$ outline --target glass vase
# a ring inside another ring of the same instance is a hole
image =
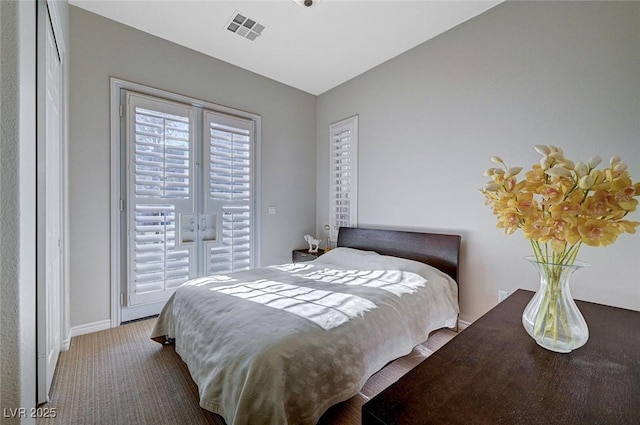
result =
[[[572,297],[570,292],[569,285],[570,276],[577,270],[589,264],[577,260],[572,264],[556,264],[544,261],[540,261],[533,256],[525,257],[538,271],[540,276],[540,287],[523,312],[522,321],[524,328],[537,344],[551,351],[562,353],[567,353],[582,346],[587,342],[589,335],[587,324]]]

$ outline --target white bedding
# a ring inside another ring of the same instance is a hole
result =
[[[310,262],[285,265],[195,279],[178,288],[161,312],[151,336],[175,338],[175,349],[186,363],[199,390],[201,407],[221,415],[228,425],[314,425],[327,408],[356,394],[368,378],[391,360],[407,354],[435,329],[455,326],[458,312],[456,281],[438,270],[418,262],[345,248],[337,248]]]

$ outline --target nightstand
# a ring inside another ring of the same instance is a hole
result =
[[[308,249],[298,249],[292,251],[292,262],[296,263],[299,262],[303,262],[310,261],[314,260],[323,254],[323,250],[319,249],[317,253],[312,253],[308,252]]]

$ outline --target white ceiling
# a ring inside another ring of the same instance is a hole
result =
[[[292,0],[223,1],[219,0],[183,1],[173,0],[69,0],[70,4],[157,36],[315,95],[325,92],[481,13],[503,1],[486,1],[372,0],[324,0],[310,7],[299,6]],[[255,41],[242,38],[225,28],[235,10],[267,27]]]

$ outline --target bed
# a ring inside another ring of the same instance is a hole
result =
[[[456,327],[458,312],[458,292],[457,285],[460,236],[400,231],[354,228],[340,228],[337,247],[311,262],[279,265],[224,275],[214,275],[189,281],[176,290],[162,310],[150,337],[159,342],[172,342],[198,386],[201,407],[222,416],[228,425],[313,425],[328,408],[357,394],[368,378],[391,361],[408,353],[435,329]]]

